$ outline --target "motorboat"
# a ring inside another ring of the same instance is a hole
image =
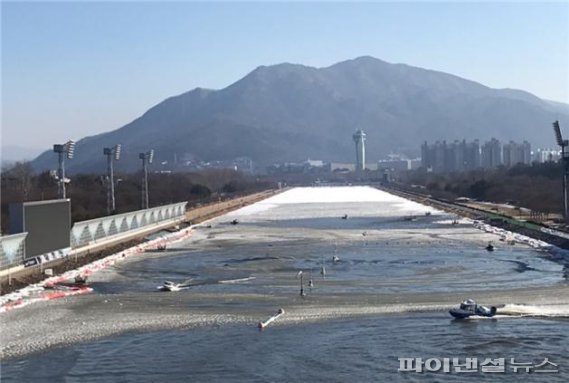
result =
[[[180,289],[180,285],[181,284],[170,281],[165,281],[162,286],[159,286],[158,289],[162,291],[179,291]]]
[[[491,252],[495,250],[495,248],[490,241],[487,246],[484,248],[488,251]]]
[[[230,224],[235,225],[237,225],[239,223],[238,219],[235,219],[231,221]]]
[[[462,302],[458,308],[454,308],[448,311],[452,316],[458,319],[463,319],[468,318],[472,316],[485,317],[492,317],[496,314],[497,308],[494,306],[488,307],[481,305],[477,304],[473,299],[469,299]]]
[[[164,281],[162,285],[157,287],[158,290],[163,291],[167,291],[174,292],[189,288],[190,287],[189,282],[190,281],[181,282],[183,283],[178,283],[170,281]]]
[[[341,218],[345,220],[349,219],[348,218],[348,214],[346,214],[341,217]]]

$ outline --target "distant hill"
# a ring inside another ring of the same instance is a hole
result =
[[[362,57],[323,68],[315,68],[289,63],[259,67],[235,83],[221,90],[196,89],[167,99],[150,109],[140,117],[119,129],[80,140],[76,148],[76,157],[66,165],[70,172],[85,171],[104,172],[105,166],[101,148],[119,143],[123,144],[123,157],[117,167],[121,169],[134,169],[139,167],[138,153],[154,147],[157,163],[189,156],[203,160],[227,160],[246,155],[260,165],[281,161],[296,161],[310,158],[331,161],[353,161],[354,151],[351,136],[356,129],[364,129],[367,134],[367,156],[370,161],[376,160],[393,151],[416,155],[423,140],[486,139],[494,137],[504,141],[526,139],[536,146],[555,146],[551,123],[558,118],[565,127],[569,121],[569,105],[544,100],[524,91],[508,89],[494,89],[450,74],[399,64],[391,64],[372,57]],[[55,167],[55,154],[46,151],[33,162],[35,169],[42,170]]]

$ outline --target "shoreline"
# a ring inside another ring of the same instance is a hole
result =
[[[2,312],[1,308],[5,303],[3,298],[8,295],[32,286],[40,285],[55,277],[48,277],[41,272],[42,269],[54,269],[56,276],[75,271],[89,264],[122,252],[129,252],[138,246],[147,244],[146,237],[153,234],[166,231],[171,233],[175,233],[192,228],[204,222],[245,206],[253,204],[276,194],[278,190],[269,190],[235,198],[228,201],[221,201],[187,210],[183,221],[142,236],[134,236],[114,245],[109,245],[98,251],[90,252],[79,257],[67,257],[61,260],[55,261],[53,265],[44,265],[41,269],[31,270],[21,270],[27,274],[22,276],[14,275],[3,278],[0,290],[0,312]]]
[[[569,285],[562,283],[544,286],[478,290],[474,288],[458,291],[410,292],[398,291],[376,294],[358,292],[330,293],[319,293],[302,298],[298,296],[296,280],[292,277],[279,285],[279,293],[265,293],[211,292],[196,291],[160,294],[149,290],[112,294],[88,294],[80,298],[68,297],[51,302],[40,302],[21,310],[13,310],[0,314],[3,324],[1,357],[15,358],[77,343],[82,343],[130,332],[145,332],[202,326],[233,324],[256,326],[259,320],[265,319],[281,306],[286,313],[275,325],[296,325],[333,319],[348,319],[352,317],[425,312],[440,313],[441,320],[452,320],[445,311],[466,298],[475,297],[482,304],[506,304],[510,318],[524,317],[569,318]],[[266,244],[274,243],[275,231],[260,227],[245,235],[240,229],[236,231],[231,224],[222,223],[216,230],[216,235],[221,235],[220,242],[198,242],[208,238],[210,233],[196,231],[192,247],[229,249],[246,243],[260,243],[259,248],[265,249]],[[310,246],[312,240],[327,243],[326,234],[335,240],[354,243],[362,238],[361,231],[341,228],[343,236],[323,229],[314,233],[307,232],[305,237],[292,237],[291,241],[307,241],[302,246]],[[476,237],[467,239],[460,233],[448,234],[449,240],[473,245],[488,235],[482,227],[476,228],[470,224],[462,226]],[[392,237],[395,233],[377,229],[367,237],[372,241],[384,239],[385,235]],[[433,242],[428,233],[415,233],[415,246]],[[409,245],[404,229],[397,229],[401,246]],[[126,257],[130,261],[138,261],[133,257]],[[44,318],[39,323],[32,318]],[[493,238],[500,234],[491,232]],[[329,283],[336,283],[333,278]]]

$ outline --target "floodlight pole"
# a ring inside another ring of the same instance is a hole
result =
[[[143,200],[144,205],[144,209],[148,209],[149,207],[148,183],[148,164],[146,158],[143,161],[144,181],[144,202]]]
[[[117,144],[112,148],[104,148],[104,153],[107,157],[107,170],[108,174],[107,181],[107,214],[110,215],[115,213],[116,209],[114,183],[114,177],[113,160],[118,160],[120,157],[121,145]]]
[[[64,159],[64,155],[63,151],[59,151],[58,154],[58,164],[59,162],[58,171],[58,178],[59,176],[58,185],[58,195],[60,199],[65,199],[66,197],[65,175]]]
[[[564,213],[564,217],[567,222],[569,217],[568,212],[568,198],[567,191],[568,183],[569,163],[569,159],[566,155],[566,151],[567,141],[565,141],[561,148],[563,171],[563,191]]]
[[[72,159],[74,155],[75,147],[75,141],[70,140],[63,144],[53,144],[53,151],[58,154],[58,174],[57,178],[58,184],[58,196],[61,200],[66,198],[66,188],[65,183],[69,181],[65,178],[64,153],[68,159]]]
[[[568,207],[568,197],[567,193],[569,170],[569,160],[568,153],[566,153],[566,147],[569,146],[569,140],[563,140],[560,128],[559,121],[555,121],[553,124],[554,130],[556,136],[556,140],[558,144],[561,148],[561,158],[563,170],[563,179],[562,183],[563,191],[563,206],[564,208],[563,213],[565,221],[569,220]]]
[[[107,171],[108,175],[107,182],[107,214],[110,215],[114,213],[116,208],[115,204],[114,187],[114,178],[113,165],[112,150],[109,148],[104,148],[104,153],[107,157]]]
[[[108,205],[109,203],[108,209],[108,213],[109,215],[114,213],[116,209],[115,199],[114,182],[113,160],[112,155],[108,155],[108,169],[109,177],[108,200]]]
[[[149,209],[148,184],[148,162],[151,162],[151,157],[152,155],[150,151],[145,153],[140,153],[138,157],[142,160],[143,174],[142,184],[141,207],[143,209]]]

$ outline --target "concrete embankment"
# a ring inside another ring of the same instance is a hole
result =
[[[279,192],[275,190],[269,190],[225,201],[221,201],[202,206],[189,209],[186,214],[187,221],[191,221],[193,223],[198,223],[240,208],[265,199]]]
[[[39,282],[46,278],[44,271],[50,268],[55,275],[69,271],[107,256],[124,250],[143,242],[146,236],[163,230],[174,231],[189,227],[193,224],[201,222],[265,199],[279,192],[274,189],[260,192],[188,209],[183,220],[162,223],[137,232],[106,241],[102,241],[79,248],[73,249],[70,256],[37,266],[25,268],[21,266],[0,272],[0,296],[31,284]]]
[[[536,223],[520,220],[510,216],[502,215],[447,201],[442,201],[429,196],[391,188],[381,187],[377,187],[379,189],[425,205],[431,206],[444,211],[484,222],[498,228],[526,236],[541,241],[548,243],[562,249],[569,250],[569,233],[565,233],[557,231]]]

